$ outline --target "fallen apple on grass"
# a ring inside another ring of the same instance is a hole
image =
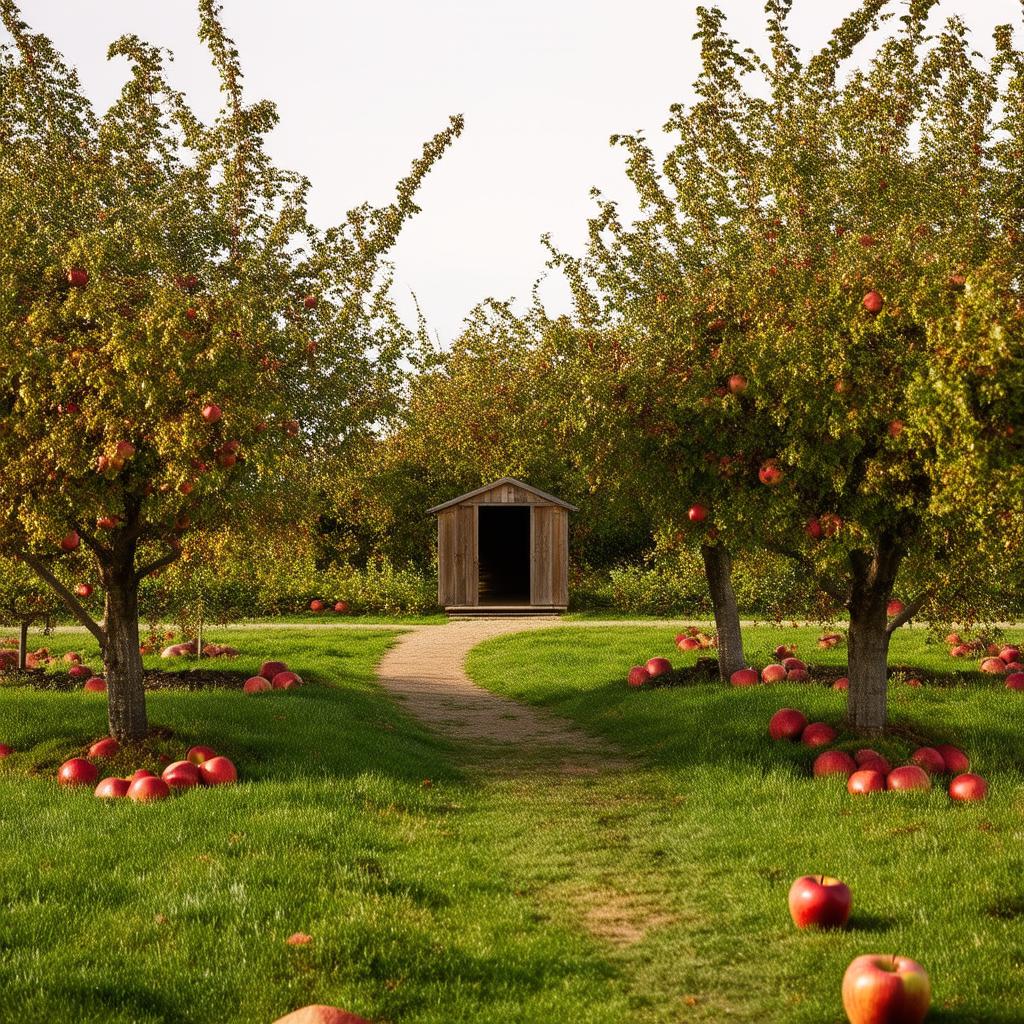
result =
[[[987,657],[980,662],[980,671],[989,674],[1003,674],[1006,670],[1006,663],[1001,658],[995,657]]]
[[[1020,691],[1024,690],[1024,672],[1016,672],[1007,676],[1005,682],[1005,687],[1010,690]]]
[[[194,763],[186,760],[174,762],[167,766],[162,773],[161,777],[172,790],[182,790],[194,787],[201,783],[200,770]]]
[[[74,787],[92,785],[97,781],[99,773],[96,767],[90,762],[84,758],[72,758],[60,766],[57,774],[58,784],[67,787]]]
[[[210,759],[216,756],[216,752],[210,746],[196,745],[187,750],[185,759],[195,765],[200,765],[205,761]]]
[[[988,785],[984,778],[974,773],[962,773],[952,780],[949,787],[949,796],[956,802],[974,802],[983,800],[987,797]]]
[[[273,1024],[371,1024],[364,1018],[336,1007],[320,1004],[313,1004],[296,1010],[274,1021]]]
[[[804,669],[795,668],[787,671],[786,676],[786,680],[790,682],[806,682],[810,680],[810,674],[808,670]]]
[[[833,742],[837,735],[836,730],[824,722],[815,722],[807,725],[800,737],[802,743],[810,747],[824,746]]]
[[[970,767],[970,760],[966,754],[958,748],[949,744],[937,744],[934,749],[942,756],[945,764],[945,772],[952,774],[967,772]]]
[[[130,783],[127,779],[116,777],[107,777],[100,781],[94,791],[94,796],[98,798],[105,799],[123,798],[127,796],[128,791],[130,787]]]
[[[315,599],[311,601],[309,606],[311,611],[318,613],[323,611],[325,607],[323,600]]]
[[[818,755],[813,764],[812,774],[817,778],[839,774],[848,778],[857,771],[857,764],[849,754],[843,751],[827,751]]]
[[[112,737],[107,737],[97,741],[90,746],[88,753],[88,757],[99,758],[108,758],[113,757],[120,751],[120,745],[118,741]]]
[[[242,687],[244,694],[253,694],[272,690],[272,685],[270,681],[261,676],[254,676],[246,680]]]
[[[69,677],[75,679],[87,679],[93,676],[92,670],[89,667],[75,663],[68,671]]]
[[[645,667],[651,678],[657,678],[671,673],[672,669],[671,663],[668,659],[661,657],[653,657],[646,662]]]
[[[278,661],[268,661],[261,664],[258,675],[270,680],[276,675],[281,672],[287,671],[287,666],[284,662]]]
[[[841,677],[832,684],[832,690],[843,691],[847,691],[849,688],[849,681],[848,677]]]
[[[167,799],[170,795],[171,791],[167,782],[159,777],[150,775],[143,777],[137,778],[132,781],[127,791],[127,796],[131,801],[140,803],[155,802]]]
[[[102,677],[90,677],[83,685],[83,692],[107,692],[107,685],[105,681]]]
[[[759,676],[756,670],[751,668],[744,668],[731,673],[730,680],[731,685],[739,687],[752,686],[757,684]]]
[[[906,765],[893,769],[886,778],[886,788],[891,791],[907,791],[928,790],[932,787],[929,775],[919,765]]]
[[[842,984],[842,999],[844,1008],[851,1024],[921,1024],[925,1019],[930,1005],[931,995],[930,981],[927,972],[918,964],[909,958],[887,955],[870,954],[860,956],[852,961],[845,972]]]
[[[700,649],[701,645],[699,641],[695,636],[681,635],[677,636],[675,641],[677,648],[681,651],[688,651]]]
[[[886,791],[886,776],[880,771],[870,768],[860,767],[849,776],[847,783],[847,792],[855,795]]]
[[[130,782],[145,778],[156,778],[157,776],[155,773],[147,769],[137,769],[129,778]]]
[[[284,671],[275,675],[272,681],[272,685],[273,689],[286,690],[302,685],[303,681],[297,673],[290,671]]]
[[[630,687],[638,688],[650,681],[650,674],[645,666],[635,666],[630,669],[627,678],[627,682]]]
[[[0,760],[4,759],[14,753],[14,748],[8,745],[4,744],[0,744]]]
[[[1020,661],[1020,649],[1015,646],[1006,646],[999,651],[999,658],[1008,664]]]
[[[827,929],[843,927],[847,924],[852,906],[852,894],[849,887],[836,878],[828,876],[801,876],[794,881],[789,891],[788,901],[790,913],[795,926],[802,929],[812,927]]]
[[[232,784],[237,781],[237,771],[234,765],[227,757],[216,756],[203,761],[199,766],[199,771],[202,783],[207,786],[215,786]]]
[[[911,762],[925,770],[930,775],[943,774],[946,770],[945,760],[939,751],[931,747],[921,747],[914,751],[910,758]]]
[[[794,741],[799,739],[807,724],[807,720],[803,713],[796,709],[782,708],[773,715],[769,723],[769,735],[774,741],[787,740]]]
[[[773,663],[766,666],[761,673],[761,681],[766,684],[769,684],[782,681],[787,678],[787,671],[783,665]]]

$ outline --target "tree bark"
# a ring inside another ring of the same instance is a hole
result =
[[[847,604],[850,617],[848,663],[848,723],[858,734],[879,735],[887,724],[888,649],[891,634],[888,627],[887,607],[904,553],[892,537],[883,534],[872,553],[856,550],[850,553],[851,575],[850,595]]]
[[[18,661],[18,666],[19,670],[25,670],[27,658],[27,646],[29,627],[29,620],[22,619],[20,623]]]
[[[745,666],[744,654],[738,607],[731,581],[732,561],[730,552],[724,545],[718,544],[713,545],[701,544],[701,550],[712,603],[718,638],[718,657],[720,676],[723,681],[728,682],[732,674]]]
[[[111,736],[122,742],[138,741],[146,736],[148,728],[142,672],[142,659],[139,648],[138,601],[138,582],[134,568],[134,544],[130,544],[127,551],[119,551],[103,570],[105,593],[105,627],[106,641],[103,652],[108,698],[108,718]]]

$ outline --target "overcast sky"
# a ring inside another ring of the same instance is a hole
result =
[[[281,121],[269,144],[277,162],[306,174],[313,181],[312,214],[326,226],[362,200],[384,202],[423,142],[458,111],[466,115],[466,131],[429,178],[419,198],[424,211],[407,227],[394,254],[400,294],[415,292],[432,327],[444,343],[456,335],[468,310],[485,296],[526,297],[545,264],[540,234],[550,231],[561,248],[582,249],[591,186],[628,200],[620,153],[607,145],[611,132],[660,129],[672,101],[687,101],[696,71],[693,0],[266,0],[223,0],[226,28],[239,46],[246,73],[247,99],[269,98],[277,102]],[[206,116],[215,111],[219,95],[208,57],[196,40],[197,15],[192,0],[22,0],[23,17],[35,28],[46,32],[80,73],[87,91],[101,109],[114,98],[126,73],[123,62],[106,62],[106,47],[119,33],[132,32],[175,53],[171,79]],[[992,28],[1001,21],[1022,21],[1018,0],[943,0],[936,20],[957,13],[973,28],[977,49],[990,54]],[[822,45],[833,25],[856,6],[855,0],[795,0],[791,21],[798,44],[807,49]],[[763,0],[721,0],[735,37],[761,48]],[[565,302],[561,288],[550,282],[543,294],[554,307]]]

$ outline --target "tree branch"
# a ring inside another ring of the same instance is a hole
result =
[[[926,590],[920,594],[907,605],[902,612],[892,618],[887,627],[887,633],[890,635],[904,624],[908,622],[926,605],[933,595],[932,590]]]
[[[42,579],[47,583],[64,602],[72,613],[93,635],[98,641],[102,649],[106,647],[106,633],[92,618],[70,590],[61,583],[41,559],[34,555],[24,552],[19,552],[19,557]]]
[[[830,579],[819,572],[812,559],[797,550],[778,543],[767,543],[767,547],[769,551],[788,558],[794,561],[808,572],[820,589],[835,601],[844,606],[848,599],[848,593],[837,581]]]
[[[140,582],[141,580],[162,568],[171,564],[177,560],[182,552],[172,549],[168,554],[141,567],[136,571],[135,576],[136,582]]]

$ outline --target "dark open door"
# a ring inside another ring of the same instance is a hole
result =
[[[530,605],[530,592],[531,538],[530,507],[521,505],[480,505],[479,509],[478,532],[479,597],[480,605]]]

